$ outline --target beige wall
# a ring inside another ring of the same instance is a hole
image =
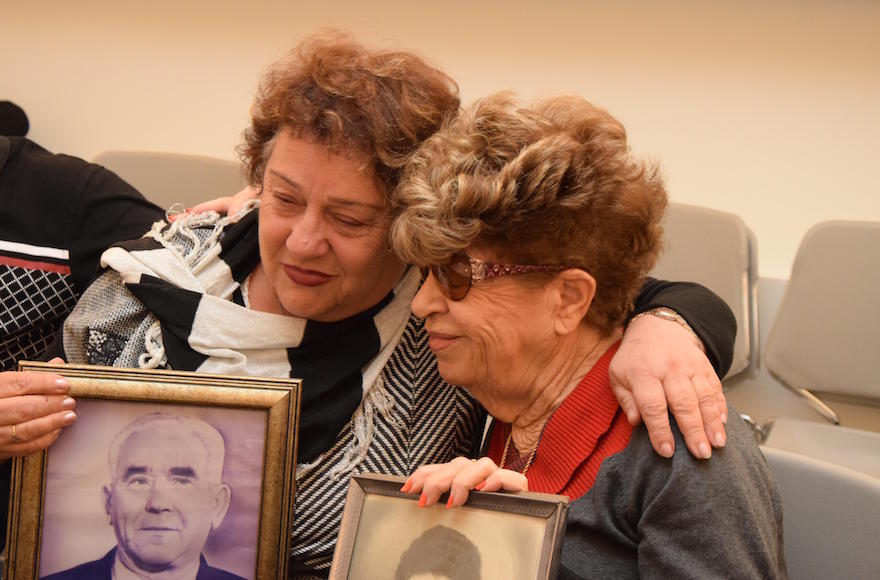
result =
[[[12,99],[26,109],[33,123],[30,137],[53,150],[90,158],[106,148],[155,149],[233,157],[259,71],[300,37],[324,25],[346,28],[365,41],[414,49],[430,57],[459,80],[465,100],[507,87],[528,96],[576,91],[613,112],[628,126],[634,148],[663,162],[673,199],[740,213],[758,237],[762,275],[786,278],[800,236],[816,221],[836,218],[880,220],[880,3],[854,0],[627,1],[547,0],[543,2],[460,0],[426,3],[409,0],[386,0],[371,7],[364,1],[309,2],[253,0],[229,7],[226,2],[198,0],[39,2],[0,0],[0,99]]]

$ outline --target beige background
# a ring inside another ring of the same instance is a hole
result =
[[[799,240],[811,223],[832,218],[880,220],[880,65],[880,3],[867,0],[698,1],[694,0],[601,2],[597,0],[452,0],[430,3],[397,0],[314,2],[255,0],[250,2],[97,0],[34,2],[0,0],[0,99],[12,99],[25,108],[32,122],[31,137],[50,149],[89,158],[106,149],[152,149],[233,157],[259,71],[305,34],[326,25],[348,29],[367,42],[416,49],[458,78],[465,101],[499,89],[514,89],[529,97],[563,91],[579,93],[611,110],[626,123],[635,149],[662,160],[673,200],[738,212],[757,234],[762,276],[786,278]]]

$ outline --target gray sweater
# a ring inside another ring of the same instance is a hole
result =
[[[688,452],[681,434],[675,426],[676,450],[672,459],[665,459],[654,453],[644,426],[635,429],[628,447],[603,461],[594,485],[587,493],[570,504],[558,578],[624,578],[765,579],[786,578],[782,531],[782,503],[772,473],[747,427],[735,411],[729,410],[727,447],[715,451],[709,461],[696,459]]]

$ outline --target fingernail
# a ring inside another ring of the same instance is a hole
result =
[[[715,446],[718,447],[723,447],[725,444],[725,438],[722,432],[721,433],[720,431],[715,434],[714,438]]]
[[[452,508],[453,502],[453,495],[450,493],[448,500],[446,504],[446,508],[448,509]]]
[[[75,409],[76,405],[76,401],[72,398],[71,397],[67,397],[63,400],[61,405],[62,409],[66,409],[70,410]]]
[[[728,418],[728,416],[726,412],[722,412],[720,416],[722,423],[727,424]]]
[[[661,455],[666,458],[672,457],[673,453],[673,449],[671,444],[667,443],[663,443],[661,446]]]
[[[698,447],[699,454],[701,458],[706,459],[711,458],[711,451],[709,447],[705,442],[701,442]]]
[[[55,380],[55,386],[59,388],[59,389],[63,389],[65,390],[70,387],[69,386],[69,382],[64,378],[60,378]]]
[[[402,493],[406,493],[411,489],[412,485],[411,480],[407,479],[403,486],[402,486],[400,490]]]
[[[486,481],[482,481],[484,482],[481,482],[474,487],[474,489],[478,491],[482,490],[485,486],[486,485]]]
[[[69,425],[73,423],[77,418],[77,416],[73,411],[69,412],[64,415],[62,420],[64,425]]]
[[[638,420],[638,416],[636,412],[632,410],[630,410],[626,412],[627,419],[630,424],[636,424]]]
[[[425,494],[421,494],[418,502],[418,506],[421,507],[425,507],[427,502],[427,497]]]

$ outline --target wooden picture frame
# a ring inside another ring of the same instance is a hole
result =
[[[223,450],[222,482],[197,488],[215,490],[218,485],[229,490],[220,524],[212,520],[201,554],[203,563],[248,579],[286,578],[289,553],[301,380],[226,376],[177,371],[128,369],[93,366],[22,362],[18,370],[58,373],[70,382],[70,394],[77,402],[77,422],[66,428],[46,451],[14,459],[7,547],[6,580],[36,579],[86,563],[111,557],[121,542],[114,531],[122,517],[111,520],[110,496],[123,479],[108,466],[108,453],[117,434],[125,447],[135,419],[140,430],[144,422],[163,420],[172,422],[154,426],[154,434],[164,425],[205,424],[222,435],[223,445],[214,445],[214,458]],[[192,449],[181,455],[184,463],[197,456],[210,465],[208,443],[200,451],[190,438]],[[192,484],[189,480],[166,482],[163,489]],[[152,441],[142,430],[139,437]],[[205,511],[214,512],[213,503]]]
[[[352,476],[330,574],[332,580],[359,580],[365,578],[404,578],[424,573],[456,578],[555,579],[564,532],[568,500],[565,496],[539,493],[494,493],[471,491],[465,506],[446,510],[447,495],[431,508],[418,508],[418,496],[399,492],[406,477],[366,473]]]

